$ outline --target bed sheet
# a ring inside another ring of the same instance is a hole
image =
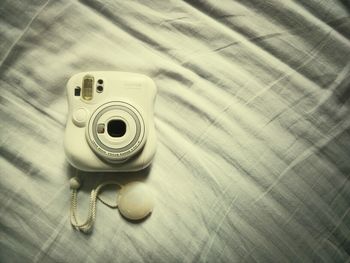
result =
[[[1,118],[0,149],[0,262],[350,262],[350,110],[350,33],[349,2],[338,0],[304,0],[164,1],[60,0],[14,1],[6,0],[0,2],[0,114]],[[158,147],[152,166],[147,170],[130,174],[94,174],[79,172],[85,183],[79,194],[79,217],[86,217],[90,190],[99,183],[112,178],[125,182],[141,180],[151,186],[156,196],[156,207],[151,217],[140,223],[127,222],[115,211],[98,204],[95,228],[89,236],[73,230],[69,221],[70,190],[69,180],[75,172],[66,161],[63,149],[63,140],[67,111],[65,85],[69,77],[78,72],[92,70],[117,70],[146,74],[154,80],[158,88],[155,112]]]

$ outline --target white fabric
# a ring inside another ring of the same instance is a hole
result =
[[[140,1],[85,0],[35,1],[24,0],[0,2],[0,155],[0,262],[7,262],[317,262],[344,262],[349,260],[350,234],[350,111],[350,35],[349,2],[344,0],[262,0]],[[122,182],[142,180],[154,189],[156,201],[154,212],[147,220],[134,224],[123,219],[116,211],[97,205],[98,216],[92,233],[89,237],[73,230],[69,221],[70,192],[69,180],[75,173],[65,159],[62,143],[67,111],[65,83],[72,74],[89,70],[119,70],[146,74],[154,80],[159,90],[155,108],[158,148],[152,167],[145,171],[133,174],[97,174],[79,173],[85,180],[78,199],[80,217],[87,216],[89,192],[100,183],[115,179]]]

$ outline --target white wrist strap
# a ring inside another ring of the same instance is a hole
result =
[[[117,208],[119,204],[110,204],[98,196],[100,192],[103,187],[109,185],[116,185],[120,188],[122,187],[118,182],[112,181],[101,184],[91,191],[89,209],[87,218],[84,223],[79,223],[77,216],[77,192],[81,185],[80,181],[78,177],[73,177],[70,181],[70,187],[72,190],[71,198],[70,219],[72,226],[77,230],[86,233],[90,231],[95,221],[96,215],[96,207],[97,199],[99,199],[102,203],[111,208]]]

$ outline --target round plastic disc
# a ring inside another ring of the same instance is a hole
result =
[[[132,182],[134,183],[129,183],[123,186],[118,195],[117,201],[119,210],[122,215],[127,218],[133,220],[139,220],[144,218],[149,215],[152,211],[154,207],[154,198],[151,190],[146,184],[139,182]]]

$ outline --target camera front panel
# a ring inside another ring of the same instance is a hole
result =
[[[65,150],[67,158],[72,165],[82,170],[89,171],[137,171],[150,164],[154,154],[156,141],[153,116],[153,111],[156,89],[153,81],[145,75],[123,72],[84,72],[77,74],[70,78],[67,85],[69,111],[65,137]]]

